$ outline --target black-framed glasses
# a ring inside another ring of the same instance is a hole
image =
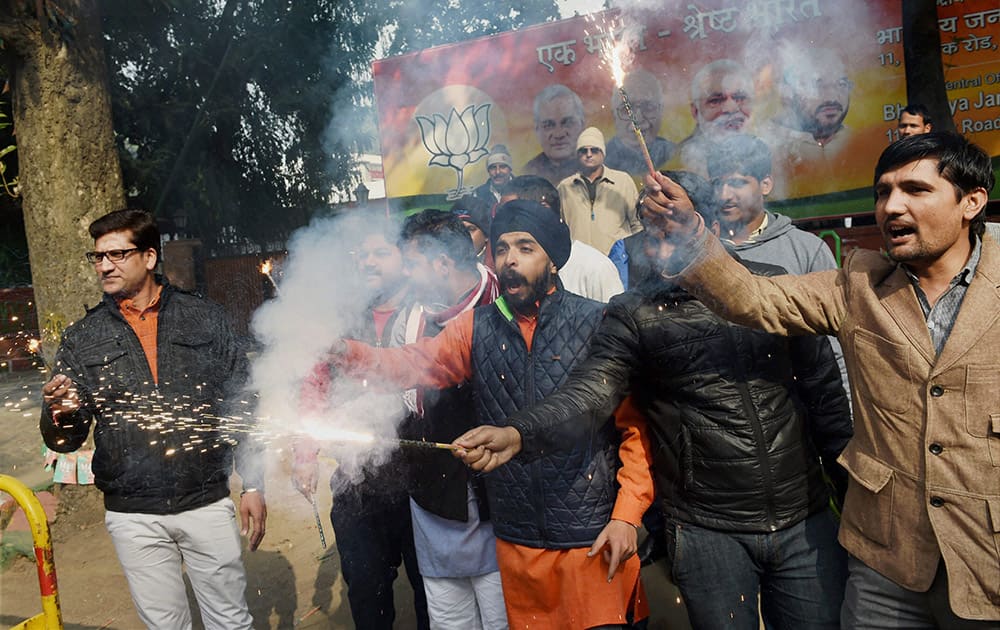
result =
[[[582,147],[577,150],[579,155],[596,154],[600,154],[604,152],[598,147]]]
[[[103,252],[93,251],[85,254],[87,260],[92,264],[99,264],[106,258],[112,263],[116,264],[121,262],[126,258],[128,254],[139,250],[138,246],[133,248],[112,250]]]
[[[637,101],[630,101],[632,112],[637,115],[644,115],[655,116],[662,108],[662,104],[658,102],[649,100],[641,100]],[[626,121],[630,120],[628,108],[622,103],[614,110],[619,118]]]

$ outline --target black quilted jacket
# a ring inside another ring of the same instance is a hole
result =
[[[787,528],[826,506],[829,495],[821,474],[820,456],[832,462],[853,435],[848,403],[828,340],[815,337],[784,338],[731,324],[717,317],[690,296],[657,278],[612,299],[587,361],[578,365],[562,389],[539,405],[513,415],[509,422],[521,432],[526,451],[551,446],[552,428],[589,409],[608,408],[630,392],[649,423],[654,447],[654,473],[667,517],[726,531],[764,532]],[[756,273],[774,267],[745,262]]]
[[[251,439],[252,408],[240,402],[237,394],[247,373],[246,349],[234,333],[221,306],[165,285],[161,296],[157,340],[158,385],[154,381],[138,337],[122,316],[114,300],[109,296],[66,330],[56,356],[55,372],[69,376],[79,386],[84,404],[72,417],[63,417],[56,427],[44,404],[40,426],[45,443],[56,452],[69,452],[82,446],[93,424],[96,449],[92,464],[96,485],[104,492],[106,508],[112,511],[169,514],[197,508],[229,495],[228,480],[233,467],[234,444],[243,442],[237,466],[245,487],[263,488],[263,465],[259,445]]]
[[[491,516],[497,537],[512,543],[539,548],[560,549],[589,546],[609,521],[617,494],[618,434],[608,413],[598,418],[586,410],[578,420],[554,429],[554,448],[535,453],[533,458],[518,457],[486,476]],[[477,308],[474,314],[472,349],[473,380],[480,419],[487,424],[500,424],[517,409],[527,408],[558,389],[572,369],[586,357],[588,342],[599,325],[604,305],[559,289],[542,301],[530,353],[516,324],[495,305]]]

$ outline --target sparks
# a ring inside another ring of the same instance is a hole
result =
[[[268,279],[274,290],[276,295],[280,294],[280,291],[276,282],[272,274],[272,270],[273,266],[270,257],[261,263],[260,268],[260,273],[264,275]]]
[[[620,96],[628,118],[640,147],[650,175],[655,177],[655,167],[652,161],[647,145],[640,128],[627,93],[624,88],[625,66],[624,58],[628,44],[625,37],[616,42],[614,36],[615,30],[611,29],[601,40],[601,48],[605,62],[610,70],[612,78]]]
[[[28,351],[36,357],[41,363],[43,372],[49,371],[48,365],[44,358],[43,354],[41,352],[41,340],[33,338],[28,341],[27,347]]]

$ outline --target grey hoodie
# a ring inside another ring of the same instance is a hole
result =
[[[767,210],[768,223],[762,234],[753,239],[736,245],[726,242],[727,247],[746,260],[780,266],[790,274],[800,275],[816,271],[837,269],[837,264],[830,249],[824,241],[817,236],[794,226],[788,217]],[[850,397],[850,385],[841,347],[836,337],[829,337],[838,363],[846,392]]]

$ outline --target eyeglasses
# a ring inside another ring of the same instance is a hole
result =
[[[600,148],[594,147],[583,147],[578,149],[578,155],[596,154],[594,155],[600,154],[603,152]]]
[[[92,264],[100,264],[106,257],[111,263],[116,264],[121,262],[126,258],[128,254],[139,250],[138,246],[133,248],[112,250],[104,252],[92,251],[85,254],[87,260]]]
[[[654,116],[663,108],[659,102],[646,100],[630,101],[632,112],[638,115],[645,115]],[[619,118],[626,121],[630,120],[628,108],[623,104],[619,104],[615,111]]]

